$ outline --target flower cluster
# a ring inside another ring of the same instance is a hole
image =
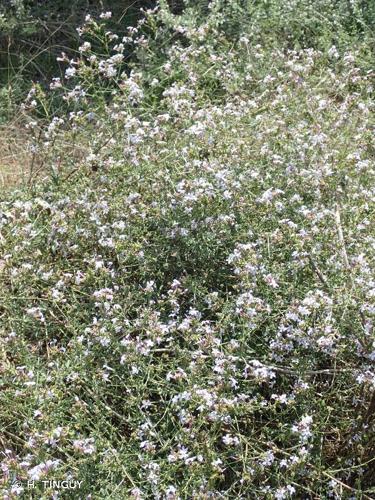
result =
[[[14,481],[75,474],[86,483],[80,495],[142,499],[223,498],[321,498],[370,491],[374,431],[375,285],[373,209],[375,165],[371,147],[372,77],[360,48],[293,48],[289,46],[257,44],[256,27],[236,25],[241,2],[216,0],[203,18],[191,8],[176,17],[162,2],[122,36],[107,30],[105,23],[111,16],[107,11],[96,20],[89,16],[78,31],[82,41],[75,57],[61,56],[65,77],[52,80],[50,93],[63,104],[46,125],[32,114],[48,97],[35,85],[23,107],[28,113],[30,134],[39,139],[33,146],[50,170],[51,178],[10,196],[0,204],[0,272],[2,292],[0,414],[5,430],[6,450],[0,454],[5,499],[23,494]],[[133,50],[132,66],[126,65],[126,53]],[[242,32],[232,37],[233,24]]]

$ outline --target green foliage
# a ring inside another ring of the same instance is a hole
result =
[[[33,84],[22,108],[30,140],[31,162],[28,186],[4,195],[0,207],[1,380],[0,395],[2,493],[5,498],[29,495],[27,480],[35,480],[34,496],[45,500],[60,492],[48,480],[80,480],[81,489],[67,492],[68,498],[129,499],[203,499],[372,498],[374,494],[375,390],[374,277],[374,180],[372,34],[362,22],[350,22],[349,9],[365,21],[366,4],[320,2],[249,2],[216,0],[210,4],[187,2],[183,10],[175,2],[173,13],[163,1],[157,9],[147,11],[136,25],[116,35],[108,15],[88,17],[80,27],[75,56],[61,57],[61,77],[56,76],[49,87]]]
[[[113,13],[114,25],[119,33],[129,25],[134,25],[139,17],[141,7],[147,8],[152,2],[129,1],[118,0],[114,2],[106,0],[99,2],[87,0],[74,0],[70,2],[63,0],[31,1],[25,0],[2,2],[0,8],[0,87],[7,89],[3,91],[7,97],[8,105],[4,106],[4,100],[0,101],[0,120],[12,118],[16,106],[20,104],[30,86],[30,80],[47,85],[51,78],[59,74],[60,69],[56,59],[63,50],[73,57],[78,47],[78,35],[76,29],[83,21],[88,11],[93,15],[98,15],[101,11],[110,9]]]

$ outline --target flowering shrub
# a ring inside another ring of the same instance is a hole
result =
[[[79,30],[82,40],[77,58],[60,57],[66,63],[65,78],[52,80],[50,95],[35,85],[24,104],[34,148],[52,176],[10,196],[1,203],[2,373],[1,394],[3,496],[10,499],[27,493],[26,480],[34,479],[39,498],[59,498],[52,485],[42,489],[42,479],[82,480],[80,498],[221,498],[374,498],[375,342],[373,327],[375,286],[373,258],[374,163],[371,136],[373,90],[365,43],[343,51],[339,47],[291,49],[254,43],[255,33],[248,28],[232,39],[228,25],[235,22],[238,3],[214,1],[204,19],[190,9],[175,17],[162,2],[123,38],[106,30],[106,12],[98,20],[89,16]],[[135,54],[132,68],[128,71],[123,60],[130,46]],[[61,113],[48,111],[52,102],[60,102]]]
[[[51,1],[39,0],[1,0],[0,5],[0,123],[9,121],[17,116],[17,107],[27,93],[31,80],[41,82],[45,85],[51,77],[59,73],[59,67],[55,57],[61,50],[68,50],[73,55],[77,50],[77,38],[76,25],[85,17],[85,11],[89,8],[91,13],[99,17],[100,9],[110,6],[113,11],[112,20],[120,31],[124,23],[134,24],[139,17],[141,7],[153,6],[155,2],[151,0],[103,0],[99,2],[88,0],[55,0]]]

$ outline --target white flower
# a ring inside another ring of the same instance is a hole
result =
[[[225,445],[230,446],[232,445],[235,446],[239,445],[240,442],[238,437],[234,436],[229,435],[231,434],[227,434],[223,436],[222,440]]]
[[[145,288],[144,286],[144,291],[147,292],[152,292],[155,288],[155,281],[151,280],[147,282]]]
[[[265,456],[265,458],[261,461],[261,465],[266,466],[271,466],[275,459],[274,453],[272,451],[268,451]]]
[[[113,289],[108,288],[104,288],[99,290],[98,290],[93,293],[93,297],[100,300],[103,299],[110,301],[112,301],[114,292]]]
[[[67,68],[65,72],[65,76],[68,80],[69,79],[75,76],[76,72],[76,68],[70,66],[70,67]]]
[[[112,65],[108,65],[105,73],[108,78],[112,78],[116,76],[117,72],[116,67]]]
[[[302,441],[306,441],[308,438],[312,436],[312,431],[311,433],[310,427],[313,421],[313,420],[312,416],[306,415],[301,419],[301,421],[296,424],[295,423],[292,427],[292,432],[299,434]]]
[[[24,490],[24,488],[18,483],[16,483],[12,485],[11,489],[11,493],[16,496],[21,494]]]
[[[169,485],[165,491],[166,497],[167,500],[174,500],[177,498],[176,495],[177,490],[176,489],[173,485]]]
[[[140,489],[136,487],[131,490],[131,498],[134,500],[142,500],[144,497]]]
[[[189,456],[189,452],[187,448],[183,446],[182,446],[177,453],[177,455],[180,460],[186,460]]]
[[[274,277],[270,274],[269,274],[264,277],[266,283],[273,288],[278,288],[279,286],[277,282]]]
[[[28,473],[29,477],[33,480],[38,480],[45,474],[50,470],[56,468],[60,461],[58,460],[48,460],[45,462],[43,462],[34,467],[28,471]]]
[[[79,51],[83,53],[86,52],[90,51],[91,50],[91,46],[90,42],[86,42],[88,41],[84,42],[79,48]]]
[[[337,59],[339,56],[339,54],[337,50],[336,46],[333,45],[328,51],[328,56],[332,58]]]
[[[96,450],[96,448],[94,444],[94,439],[92,438],[85,438],[87,439],[75,440],[73,442],[73,446],[75,450],[83,454],[89,454],[89,455],[93,454]]]
[[[293,486],[289,485],[285,486],[287,487],[283,487],[276,490],[275,495],[275,500],[284,500],[282,499],[288,498],[294,494],[296,490],[295,489]]]
[[[38,307],[34,307],[26,310],[26,313],[30,316],[39,321],[43,323],[45,322],[45,319],[43,314],[40,308]]]

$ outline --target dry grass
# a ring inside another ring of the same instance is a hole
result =
[[[22,184],[28,180],[31,156],[27,146],[28,143],[26,134],[20,122],[15,120],[7,124],[0,126],[0,188],[1,190],[13,187]]]
[[[37,180],[42,178],[48,172],[48,168],[52,163],[56,170],[61,174],[61,160],[64,151],[70,150],[71,154],[71,165],[67,168],[63,178],[78,170],[83,164],[85,157],[89,154],[89,150],[86,144],[82,141],[79,145],[74,141],[64,140],[57,144],[52,158],[42,152],[35,154],[30,151],[30,145],[34,146],[39,144],[39,139],[32,139],[28,134],[21,117],[1,126],[0,124],[0,193],[19,186],[26,185],[32,185]]]

